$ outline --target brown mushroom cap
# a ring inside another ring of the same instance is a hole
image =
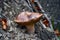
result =
[[[14,21],[17,23],[21,24],[22,25],[26,25],[38,22],[40,19],[40,18],[43,14],[36,13],[32,12],[21,12],[16,18]]]

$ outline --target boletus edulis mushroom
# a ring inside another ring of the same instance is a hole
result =
[[[29,12],[22,12],[18,15],[17,15],[16,19],[14,21],[19,24],[22,25],[26,26],[28,34],[29,33],[34,33],[35,31],[34,24],[39,21],[43,14],[39,13]]]

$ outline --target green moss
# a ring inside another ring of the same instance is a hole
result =
[[[58,22],[56,28],[57,29],[60,31],[60,22]],[[51,20],[52,24],[52,25],[54,29],[54,18],[53,16]]]
[[[60,39],[60,36],[57,37]]]
[[[57,28],[60,32],[60,22],[58,22],[57,24]]]
[[[52,25],[54,29],[54,20],[53,16],[51,20],[52,24]]]

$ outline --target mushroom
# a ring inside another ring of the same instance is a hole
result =
[[[5,31],[7,29],[7,25],[5,21],[3,20],[2,19],[2,23],[3,25],[2,27]]]
[[[6,30],[7,28],[7,21],[6,17],[1,14],[0,15],[0,22],[2,22],[2,29]]]
[[[34,24],[39,21],[41,17],[43,14],[36,13],[32,12],[22,12],[15,18],[17,19],[14,19],[15,22],[21,25],[22,25],[26,26],[28,34],[29,33],[34,33],[35,29],[34,28]]]

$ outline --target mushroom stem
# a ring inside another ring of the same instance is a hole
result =
[[[34,33],[35,30],[34,25],[35,24],[28,24],[30,25],[26,25],[27,31],[29,33]]]

